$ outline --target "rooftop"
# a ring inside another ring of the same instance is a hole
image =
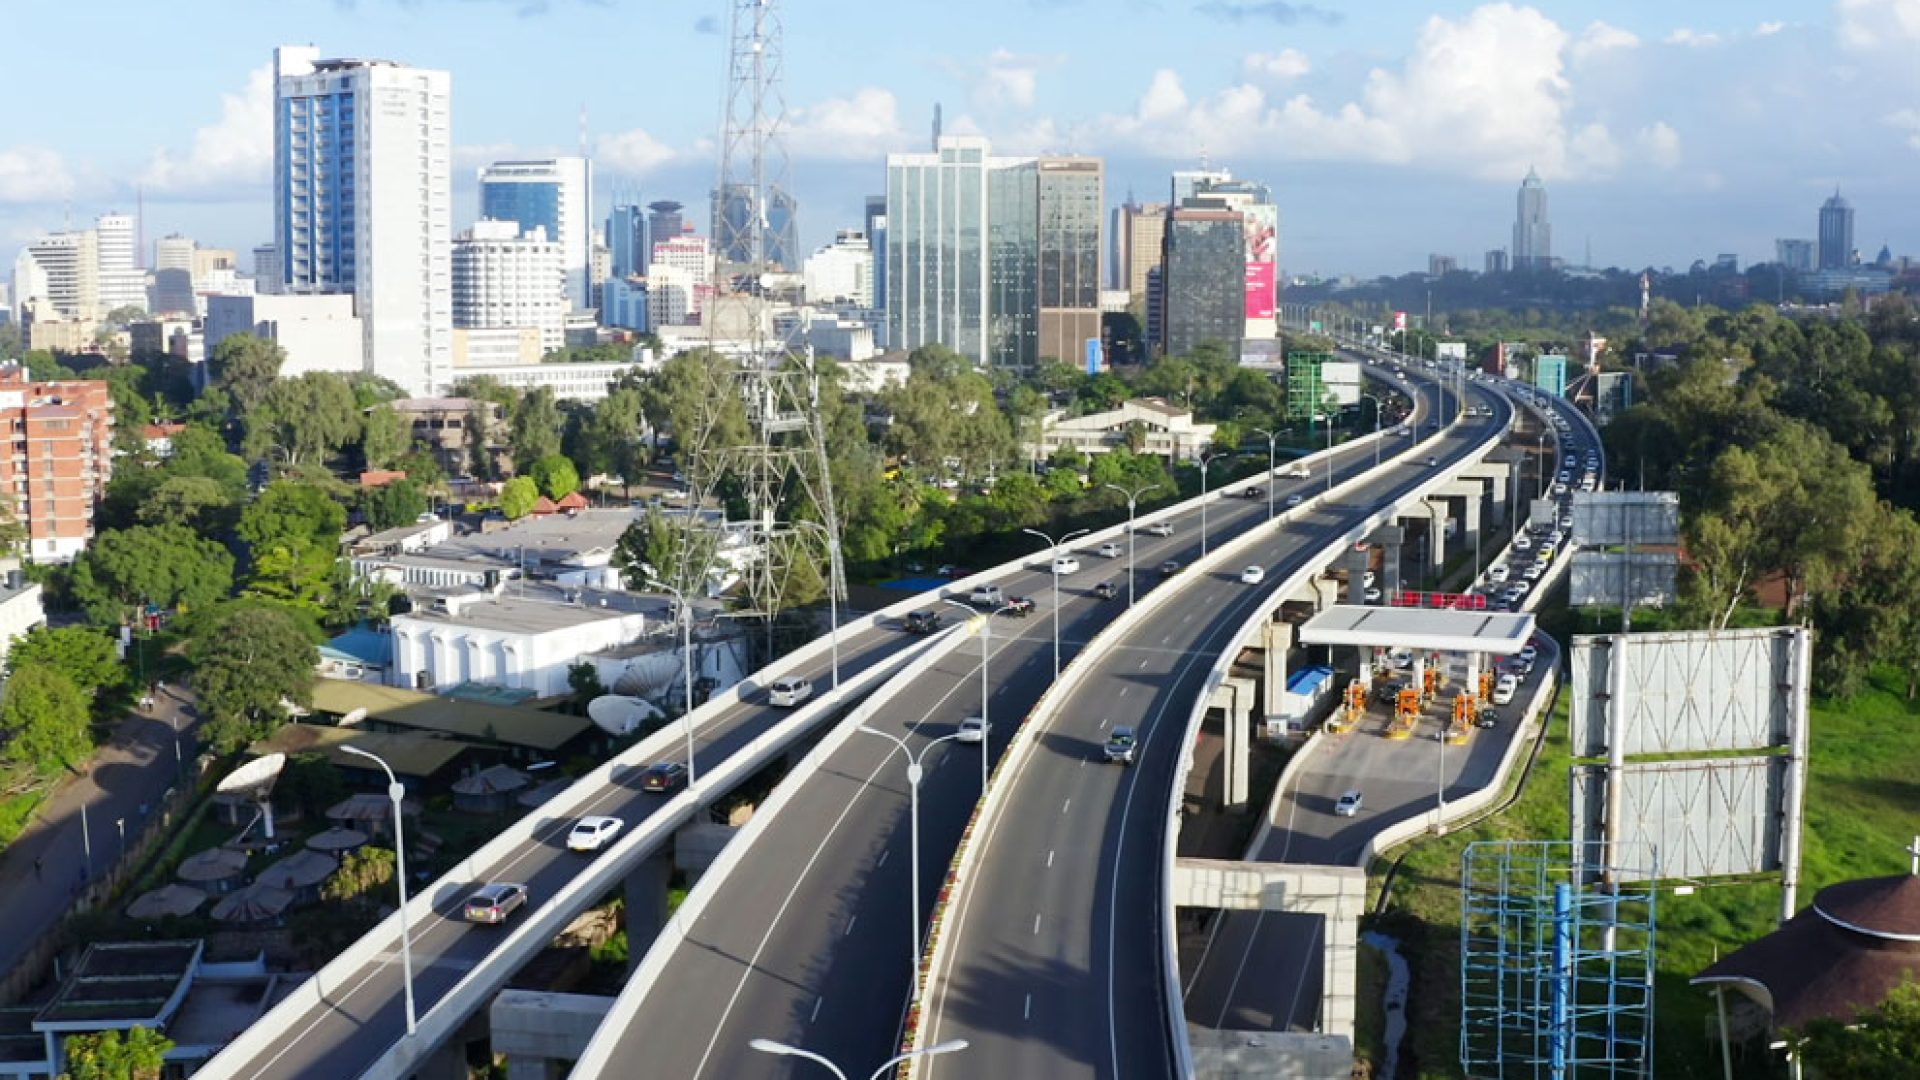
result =
[[[1510,655],[1519,651],[1533,635],[1534,617],[1528,614],[1343,605],[1333,605],[1304,623],[1299,631],[1302,644],[1365,646]]]
[[[98,1028],[140,1025],[161,1026],[180,1001],[204,947],[200,940],[127,943],[101,943],[90,945],[52,1001],[40,1011],[33,1024],[37,1030],[59,1030],[86,1023]]]
[[[591,728],[591,722],[583,718],[519,707],[508,707],[452,700],[410,690],[364,683],[322,679],[314,687],[314,712],[342,716],[364,707],[368,721],[423,732],[434,732],[479,743],[521,746],[544,751],[554,750]]]
[[[652,614],[660,618],[668,618],[669,606],[664,598],[596,590],[562,590],[544,587],[528,589],[524,592],[513,586],[495,596],[482,593],[450,594],[435,602],[421,602],[409,613],[393,617],[396,628],[415,621],[527,634],[551,633],[637,614]],[[568,596],[577,598],[569,604]]]

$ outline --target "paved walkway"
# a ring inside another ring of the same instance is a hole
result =
[[[169,686],[158,695],[152,707],[124,719],[108,742],[97,750],[86,775],[69,779],[42,808],[34,823],[0,854],[0,928],[0,975],[10,971],[38,940],[55,928],[86,881],[105,875],[197,753],[191,696]],[[83,839],[83,812],[92,855]]]

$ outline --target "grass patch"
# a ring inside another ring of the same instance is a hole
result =
[[[1815,701],[1811,711],[1811,745],[1799,904],[1806,907],[1819,889],[1836,882],[1902,872],[1909,865],[1905,847],[1920,830],[1920,743],[1909,735],[1920,718],[1920,704],[1904,699],[1905,676],[1888,669],[1875,674],[1868,689],[1850,701]],[[1413,1066],[1403,1064],[1402,1075],[1452,1080],[1463,1075],[1457,1064],[1459,1031],[1459,879],[1462,852],[1469,842],[1567,837],[1569,830],[1566,777],[1570,763],[1564,696],[1550,718],[1545,745],[1529,781],[1512,807],[1475,827],[1446,837],[1423,839],[1408,849],[1395,878],[1382,928],[1401,937],[1413,967],[1409,1048]],[[1776,880],[1714,884],[1685,897],[1665,893],[1659,899],[1655,1033],[1657,1074],[1665,1080],[1717,1080],[1722,1072],[1707,1035],[1712,997],[1688,985],[1688,980],[1716,958],[1776,928],[1781,892]],[[1361,998],[1363,1012],[1378,1008],[1376,996]]]
[[[0,799],[0,851],[4,849],[20,836],[31,822],[38,808],[49,795],[49,789],[35,789]]]

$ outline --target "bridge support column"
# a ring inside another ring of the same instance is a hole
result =
[[[1369,543],[1381,546],[1384,550],[1380,583],[1384,596],[1392,596],[1401,590],[1401,561],[1403,554],[1404,530],[1396,525],[1386,525],[1376,529],[1369,539]]]
[[[1509,494],[1516,471],[1508,462],[1485,460],[1463,474],[1463,478],[1485,481],[1489,508],[1488,523],[1497,528],[1507,523]]]
[[[1288,656],[1294,641],[1295,631],[1293,625],[1274,618],[1263,625],[1264,699],[1263,715],[1269,719],[1281,716],[1284,711],[1284,697],[1288,672]]]
[[[1445,499],[1426,501],[1426,512],[1429,525],[1428,562],[1429,569],[1437,573],[1444,564],[1446,545],[1445,526],[1448,519],[1448,512]]]
[[[489,1010],[492,1051],[506,1057],[508,1080],[564,1080],[570,1062],[578,1061],[597,1028],[611,1009],[614,998],[508,989],[497,994]]]
[[[1364,602],[1365,578],[1371,559],[1371,547],[1358,545],[1347,554],[1346,563],[1347,577],[1344,602],[1348,604],[1360,604]]]
[[[1252,680],[1229,677],[1214,691],[1213,705],[1221,710],[1223,727],[1222,808],[1230,810],[1244,806],[1248,798],[1250,759],[1250,722],[1254,700]]]
[[[630,970],[637,966],[667,921],[669,884],[673,867],[673,855],[664,851],[658,851],[636,866],[625,880],[626,911],[625,917],[628,940]]]

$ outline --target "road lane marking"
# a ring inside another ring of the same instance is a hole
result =
[[[1032,933],[1037,936],[1040,930],[1041,916],[1037,913],[1034,918]]]
[[[1023,1019],[1031,1019],[1032,994],[1028,993],[1025,998],[1025,1004],[1023,1012]]]
[[[850,936],[854,929],[858,916],[856,914],[850,917],[845,929],[842,936]]]
[[[1062,814],[1065,815],[1068,813],[1071,805],[1071,798],[1069,798],[1063,803]]]
[[[1118,697],[1126,697],[1130,690],[1130,687],[1124,686],[1120,689]]]
[[[1050,849],[1047,856],[1046,865],[1049,869],[1052,867],[1054,861],[1055,853],[1054,849]]]
[[[1143,658],[1140,662],[1139,666],[1139,670],[1145,670],[1147,666],[1148,662],[1148,658]]]
[[[890,854],[890,849],[883,849],[880,856],[876,862],[876,869],[885,865]]]
[[[824,996],[817,997],[809,1021],[810,1023],[817,1022],[818,1016],[824,1001]]]

